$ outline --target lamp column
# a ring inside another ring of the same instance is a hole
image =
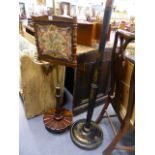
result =
[[[98,124],[91,120],[92,118],[93,113],[95,105],[97,91],[99,78],[99,69],[103,59],[103,56],[105,48],[107,34],[108,32],[111,15],[112,10],[113,0],[107,0],[104,12],[103,23],[102,31],[100,41],[96,62],[94,67],[93,78],[91,85],[91,87],[89,99],[89,103],[88,107],[87,118],[76,121],[72,126],[70,132],[72,141],[78,146],[81,148],[86,149],[94,149],[96,148],[102,143],[103,139],[103,134],[102,130]]]

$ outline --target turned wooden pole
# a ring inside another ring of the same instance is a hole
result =
[[[60,117],[61,114],[62,116],[61,111],[61,93],[60,82],[59,77],[60,79],[59,74],[59,66],[57,66],[56,71],[57,80],[56,93],[55,95],[56,99],[56,108],[55,117],[58,118]]]
[[[61,113],[61,90],[60,86],[57,86],[56,89],[56,96],[55,94],[56,98],[56,114],[55,112],[56,117],[60,117],[59,116]]]

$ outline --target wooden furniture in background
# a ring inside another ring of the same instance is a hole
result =
[[[43,15],[41,16],[33,16],[31,17],[33,22],[40,21],[48,21],[48,15]]]
[[[34,33],[34,28],[28,25],[24,25],[23,27],[23,31],[22,36],[28,40],[34,45],[36,45],[36,41],[34,36],[35,32]]]
[[[86,22],[77,21],[77,44],[79,44],[87,46],[95,46],[95,44],[99,42],[100,38],[101,30],[102,32],[101,26],[102,28],[102,23],[96,22],[90,22],[84,21]],[[35,22],[40,21],[48,21],[50,22],[47,15],[42,15],[44,16],[32,16],[32,22],[27,26],[26,27],[27,31],[29,31],[28,33],[33,33],[32,35],[34,35],[34,26],[33,21]],[[66,20],[72,22],[72,17],[68,16],[58,15],[53,15],[52,18],[52,20],[57,21],[55,20],[61,21]],[[111,40],[110,39],[111,29],[111,25],[109,25],[109,28],[107,37],[107,41]],[[29,30],[30,28],[30,31]]]
[[[95,22],[78,22],[77,33],[77,43],[80,44],[88,46],[93,46],[97,43],[99,42],[102,29],[101,30],[102,25],[101,23]],[[111,30],[111,26],[109,26],[108,34],[107,37],[107,41],[111,40],[110,39]]]
[[[98,124],[103,118],[107,117],[115,135],[114,139],[112,141],[103,152],[103,155],[111,155],[111,152],[115,149],[121,149],[130,151],[134,151],[134,147],[120,146],[116,146],[116,145],[130,128],[134,128],[134,115],[135,95],[135,64],[134,60],[128,59],[125,55],[125,51],[127,46],[130,42],[134,41],[135,37],[133,33],[126,32],[124,31],[118,30],[116,33],[115,39],[112,56],[111,77],[111,84],[109,93],[108,98],[108,103],[107,101],[103,107],[103,108],[96,121]],[[110,104],[110,102],[113,107],[121,123],[121,127],[117,133],[116,130],[109,115],[108,114],[107,109]],[[120,40],[120,45],[118,45],[118,40]]]
[[[73,17],[69,16],[57,15],[53,15],[52,18],[52,20],[57,21],[61,22],[59,21],[67,22],[71,22],[72,24],[73,20]],[[74,19],[76,21],[73,21],[77,23],[77,20],[75,16]]]
[[[80,22],[82,23],[78,23],[77,32],[77,43],[80,44],[88,46],[92,46],[94,43],[95,27],[96,26],[92,23],[90,22]]]
[[[98,23],[100,22],[96,23],[95,34],[95,40],[99,41],[100,39],[100,37],[102,29],[102,23]],[[109,26],[107,37],[107,41],[111,40],[110,39],[111,29],[111,23]]]

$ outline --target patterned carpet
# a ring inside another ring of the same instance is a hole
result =
[[[19,143],[19,155],[100,155],[103,153],[102,152],[111,141],[114,135],[113,136],[112,130],[106,119],[102,120],[103,121],[99,124],[103,130],[104,137],[103,142],[97,149],[89,151],[87,150],[83,150],[74,145],[70,137],[70,132],[68,131],[60,135],[54,134],[49,133],[44,127],[42,118],[44,117],[41,115],[28,120],[26,119],[24,111],[24,107],[21,98],[19,100]],[[125,145],[130,145],[134,144],[135,138],[134,131],[132,131],[126,135],[120,143],[127,144]],[[66,108],[71,109],[72,109],[72,97],[68,91],[67,92],[67,101],[65,105]],[[125,151],[113,151],[113,155],[134,155],[134,153],[128,153]],[[93,116],[93,120],[95,120],[100,111],[102,107],[103,106],[99,106],[95,108]],[[72,118],[74,122],[79,119],[86,118],[86,112]],[[119,127],[119,122],[117,118],[114,118],[113,120],[116,127]],[[109,106],[108,111],[112,114],[114,113],[113,108]]]

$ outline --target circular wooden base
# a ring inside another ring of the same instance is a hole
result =
[[[89,150],[97,148],[102,143],[103,139],[103,133],[101,128],[93,121],[91,121],[91,124],[89,129],[85,128],[86,120],[87,119],[83,119],[76,121],[72,126],[70,132],[71,138],[74,143],[79,147],[83,149],[85,149]]]
[[[72,122],[72,112],[71,112],[68,110],[64,108],[63,108],[59,110],[59,115],[56,114],[56,109],[51,109],[46,113],[44,115],[43,120],[45,127],[49,132],[56,133],[60,133],[64,132],[67,128],[69,128]]]

